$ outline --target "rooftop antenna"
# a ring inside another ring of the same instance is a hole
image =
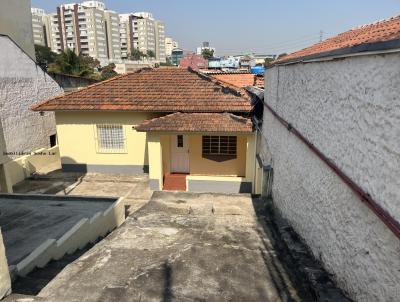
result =
[[[324,33],[323,30],[320,30],[320,34],[319,41],[322,42],[323,41],[323,37]]]

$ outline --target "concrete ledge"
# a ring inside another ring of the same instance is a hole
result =
[[[158,179],[150,179],[149,182],[149,186],[151,190],[156,191],[160,190],[160,183]]]
[[[121,197],[103,212],[98,212],[91,219],[86,218],[82,219],[69,230],[58,240],[52,239],[48,239],[25,258],[17,264],[16,275],[25,276],[36,267],[43,267],[53,259],[57,260],[62,258],[66,254],[72,254],[77,250],[82,248],[89,243],[93,243],[100,237],[102,237],[121,225],[125,220],[125,210],[123,200]]]
[[[187,176],[187,191],[192,192],[229,193],[252,193],[252,182],[246,182],[244,178],[236,177],[220,177],[222,178],[215,177],[191,176]]]
[[[148,174],[149,170],[149,165],[101,165],[79,164],[62,164],[62,170],[65,172],[80,172],[85,173],[89,172],[98,173],[123,174],[132,175]]]
[[[109,197],[93,197],[77,195],[62,195],[40,194],[30,194],[8,193],[0,193],[0,198],[3,198],[19,200],[33,200],[38,199],[43,200],[66,201],[73,201],[106,202],[114,203],[119,200],[117,198]]]
[[[48,263],[52,258],[54,251],[55,246],[56,247],[56,239],[48,239],[38,247],[29,255],[16,265],[16,272],[18,275],[25,276],[36,267],[42,267]]]

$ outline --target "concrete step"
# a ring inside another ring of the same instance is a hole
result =
[[[186,174],[166,174],[164,178],[164,184],[163,189],[166,190],[182,191],[186,191]]]
[[[72,254],[68,255],[68,254],[59,260],[54,260],[48,263],[45,267],[41,268],[37,268],[30,273],[24,277],[17,277],[14,281],[12,285],[12,292],[15,294],[35,296],[55,277],[69,264],[76,260],[92,247],[95,244],[88,244],[82,249],[78,250]]]

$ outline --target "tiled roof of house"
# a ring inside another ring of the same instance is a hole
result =
[[[330,38],[321,42],[299,51],[290,54],[274,62],[276,64],[319,54],[328,53],[336,50],[349,48],[364,45],[391,41],[400,39],[400,15],[389,19],[358,27]]]
[[[265,87],[264,86],[264,78],[265,77],[256,75],[249,73],[217,73],[213,74],[207,74],[210,76],[222,82],[223,83],[229,84],[235,87],[242,88],[244,88],[250,86],[255,86],[261,88]]]
[[[238,116],[228,113],[183,113],[179,112],[176,113],[146,121],[136,127],[136,130],[142,132],[229,132],[248,133],[252,132],[252,124],[251,119]]]
[[[115,111],[124,110],[160,112],[173,112],[177,111],[188,112],[247,112],[252,109],[248,95],[238,90],[233,89],[227,85],[223,85],[215,80],[191,70],[175,68],[159,68],[157,69],[148,69],[116,77],[87,87],[77,91],[47,100],[33,106],[32,110],[39,111],[75,110],[92,110]]]

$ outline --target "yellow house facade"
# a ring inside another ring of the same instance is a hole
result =
[[[63,171],[135,174],[148,174],[151,190],[183,190],[196,192],[249,193],[254,192],[255,161],[255,135],[250,117],[252,107],[249,98],[242,94],[190,70],[166,68],[148,70],[125,75],[34,105],[33,111],[55,111],[60,154]]]

